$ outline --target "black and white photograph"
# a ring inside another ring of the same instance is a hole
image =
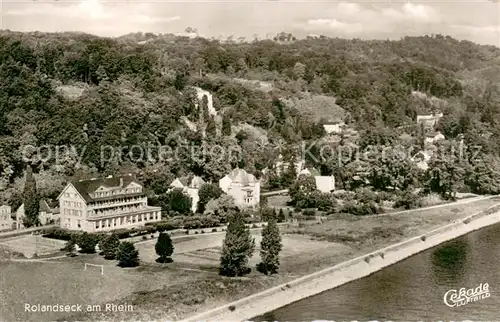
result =
[[[496,0],[358,0],[0,0],[0,322],[126,321],[237,322],[376,321],[500,321],[500,2]]]

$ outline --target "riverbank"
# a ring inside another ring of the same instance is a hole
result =
[[[498,204],[486,211],[482,211],[462,219],[458,219],[452,223],[405,241],[356,258],[327,269],[303,277],[290,282],[215,309],[183,320],[185,322],[209,320],[244,321],[266,313],[300,300],[334,288],[349,282],[369,275],[386,267],[394,264],[406,258],[450,240],[477,230],[500,222],[500,208]]]

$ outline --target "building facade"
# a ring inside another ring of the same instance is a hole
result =
[[[236,168],[229,174],[219,180],[219,187],[227,194],[233,197],[236,206],[241,208],[256,207],[260,205],[260,181],[256,179],[254,175],[248,173],[243,169]]]
[[[82,180],[68,183],[59,196],[60,222],[61,228],[91,232],[98,232],[143,226],[150,222],[157,222],[161,220],[161,208],[148,206],[147,199],[142,186],[133,175],[115,177],[111,176],[103,179]]]
[[[175,179],[171,184],[170,187],[174,189],[176,188],[181,189],[186,194],[191,197],[192,201],[192,210],[194,214],[197,209],[199,198],[198,192],[201,187],[206,182],[200,177],[196,176],[191,178],[189,177],[183,177]]]
[[[13,228],[12,211],[11,207],[7,205],[4,205],[0,206],[0,231],[9,230]]]

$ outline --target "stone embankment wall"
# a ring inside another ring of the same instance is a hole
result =
[[[500,222],[500,203],[485,210],[470,216],[411,239],[376,251],[329,268],[303,277],[285,284],[269,289],[265,291],[215,309],[184,320],[186,322],[206,320],[243,321],[266,313],[300,300],[334,288],[351,281],[364,277],[411,256],[440,244],[484,227],[492,225]]]

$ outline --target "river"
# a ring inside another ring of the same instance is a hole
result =
[[[314,296],[291,304],[250,320],[255,321],[274,321],[351,320],[389,320],[404,321],[427,320],[455,320],[500,321],[500,225],[497,224],[455,239],[418,254],[366,277]],[[458,307],[447,307],[443,299],[446,292],[453,289],[475,288],[482,283],[488,283],[490,296]]]

